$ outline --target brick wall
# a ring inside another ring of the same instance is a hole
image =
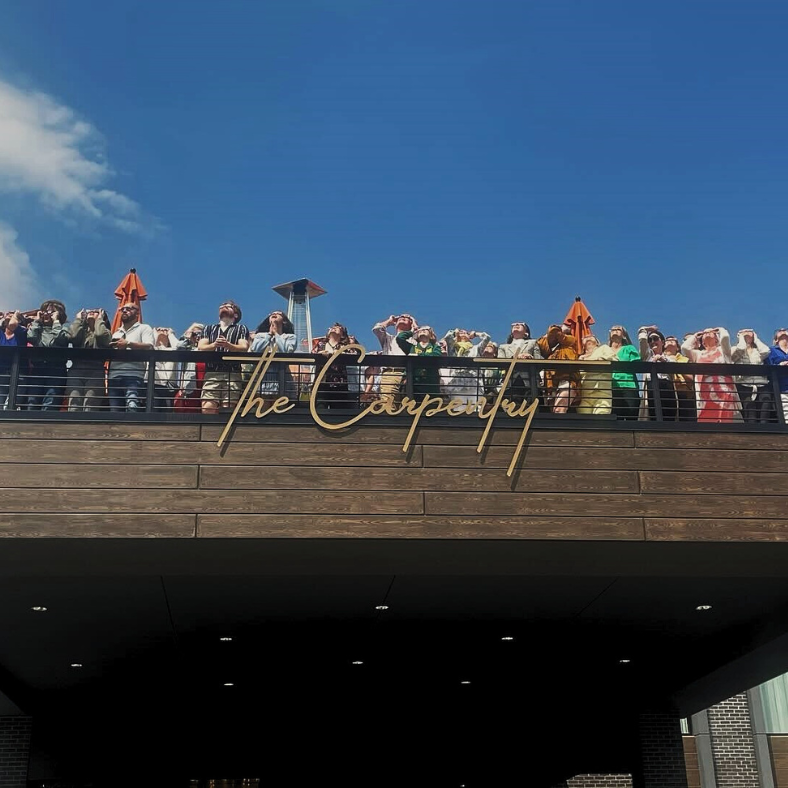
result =
[[[32,718],[21,716],[0,717],[0,788],[25,788],[27,781],[30,741],[32,726]]]
[[[712,707],[707,710],[712,750],[718,788],[756,788],[760,787],[750,711],[746,694],[742,693]]]
[[[668,712],[645,712],[639,715],[638,725],[640,738],[642,778],[643,788],[687,788],[687,774],[681,730],[678,715]]]
[[[580,774],[566,781],[567,788],[632,788],[632,776],[628,774]]]

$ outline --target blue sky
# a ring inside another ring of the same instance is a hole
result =
[[[786,219],[788,47],[784,44],[788,5],[782,2],[707,0],[672,2],[445,0],[295,0],[255,3],[10,0],[0,6],[0,308],[32,307],[40,297],[63,297],[70,310],[99,304],[114,311],[113,289],[130,266],[136,266],[149,292],[145,321],[181,330],[193,320],[211,319],[222,298],[236,298],[250,327],[283,301],[269,288],[288,279],[309,276],[329,291],[313,304],[316,333],[337,318],[372,346],[371,324],[393,312],[407,311],[441,331],[461,324],[504,338],[513,319],[527,319],[535,335],[563,317],[576,294],[582,295],[601,327],[655,323],[676,334],[721,323],[732,331],[752,326],[767,338],[788,320],[780,290],[788,232]]]

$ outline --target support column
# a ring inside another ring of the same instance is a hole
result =
[[[707,713],[717,788],[761,788],[751,716],[746,693],[741,693],[708,709]]]
[[[640,741],[640,772],[633,775],[633,783],[636,788],[687,788],[687,776],[683,742],[679,718],[675,712],[667,711],[642,712],[638,718],[638,729]]]
[[[32,730],[32,717],[20,716],[2,716],[0,720],[0,788],[25,788],[27,781],[31,734]]]

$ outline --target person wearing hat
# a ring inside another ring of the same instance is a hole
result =
[[[779,328],[774,335],[774,343],[764,363],[774,366],[779,366],[784,367],[788,366],[788,328]],[[786,421],[788,421],[788,372],[779,376],[779,386],[781,394],[781,402]]]
[[[670,360],[665,353],[665,337],[656,325],[642,326],[638,331],[638,344],[641,360],[649,362],[663,363]],[[678,413],[678,400],[672,377],[665,372],[657,372],[657,378],[663,421],[676,421]],[[643,396],[641,400],[640,413],[641,420],[656,420],[656,410],[652,396],[651,373],[645,373],[643,379],[644,383]]]

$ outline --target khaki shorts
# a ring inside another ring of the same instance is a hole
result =
[[[237,403],[240,397],[243,388],[243,384],[240,372],[235,370],[221,372],[217,371],[206,372],[203,382],[201,397],[202,401],[211,401],[218,402],[221,407],[228,407]]]

